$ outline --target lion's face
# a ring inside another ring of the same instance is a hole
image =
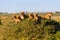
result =
[[[33,16],[34,14],[34,20],[38,20],[38,14],[34,13]]]
[[[29,13],[29,18],[32,19],[33,19],[33,13]]]
[[[20,15],[19,15],[22,20],[23,18],[24,20],[25,16],[24,12],[21,12]]]

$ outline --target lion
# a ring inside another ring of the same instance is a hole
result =
[[[15,16],[13,17],[16,24],[17,24],[21,21],[19,20],[17,15],[13,15]]]
[[[50,12],[47,12],[44,17],[46,18],[44,19],[50,19],[51,21],[51,17],[54,15]]]
[[[20,16],[21,20],[25,19],[27,16],[23,13],[25,12],[20,12],[19,18]]]
[[[39,16],[43,19],[50,19],[51,21],[51,17],[54,15],[50,12],[46,12],[45,15],[43,15]]]
[[[33,19],[34,17],[33,13],[29,13],[28,17],[29,15],[29,19]]]
[[[34,14],[34,20],[36,20],[37,22],[38,18],[38,14],[34,13],[33,16]]]
[[[17,25],[20,21],[21,21],[26,18],[26,14],[25,16],[24,12],[20,12],[20,14],[18,15],[14,15],[13,18]]]

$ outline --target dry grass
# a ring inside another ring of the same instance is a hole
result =
[[[16,25],[14,22],[14,20],[12,19],[13,15],[19,15],[19,14],[2,14],[0,15],[0,21],[1,21],[1,24],[0,24],[0,40],[29,40],[30,39],[31,40],[35,39],[35,40],[44,40],[45,37],[47,37],[48,38],[49,36],[50,40],[53,40],[53,37],[54,37],[54,40],[56,37],[55,37],[56,34],[54,35],[54,34],[49,34],[48,37],[46,36],[46,34],[43,33],[48,33],[50,29],[49,28],[51,28],[51,27],[56,27],[59,26],[58,23],[55,25],[55,23],[54,23],[55,21],[53,21],[53,25],[48,25],[48,24],[46,24],[47,26],[45,26],[45,22],[46,22],[46,20],[43,20],[41,21],[39,20],[40,22],[42,22],[42,23],[36,24],[36,22],[32,20],[30,20],[28,21],[28,18],[25,19],[18,24]],[[57,20],[60,20],[60,16],[53,16],[52,19],[57,21]],[[48,22],[51,22],[52,23],[51,21],[53,20],[48,20]],[[60,37],[60,36],[57,36],[57,37]],[[57,25],[57,26],[56,25]],[[43,30],[44,29],[44,30]],[[49,29],[49,30],[48,29]],[[60,32],[60,31],[59,31]],[[58,34],[58,33],[57,33]],[[60,35],[60,34],[59,35]],[[50,36],[51,36],[51,37]],[[60,39],[59,40],[60,40]]]
[[[52,19],[58,21],[59,23],[60,20],[60,16],[53,16]]]

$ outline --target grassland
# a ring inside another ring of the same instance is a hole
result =
[[[28,20],[28,18],[27,18],[19,23],[17,24],[16,25],[13,19],[12,20],[13,15],[16,15],[14,14],[0,14],[0,40],[60,40],[60,14],[54,13],[52,19],[53,20],[46,20],[42,19],[38,21],[40,22],[38,24],[37,22],[32,20]],[[43,14],[38,14],[41,15],[45,15]],[[18,14],[17,13],[17,15],[18,15]]]

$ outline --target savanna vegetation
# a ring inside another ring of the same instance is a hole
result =
[[[28,18],[25,19],[21,21],[17,24],[16,25],[12,17],[14,16],[12,15],[19,15],[17,12],[16,14],[10,13],[12,14],[4,13],[0,13],[0,40],[60,40],[60,13],[53,13],[53,16],[51,20],[44,19],[40,19],[39,22],[38,22],[34,20],[28,20]],[[40,15],[44,15],[44,12],[43,14],[41,13],[37,13]]]

